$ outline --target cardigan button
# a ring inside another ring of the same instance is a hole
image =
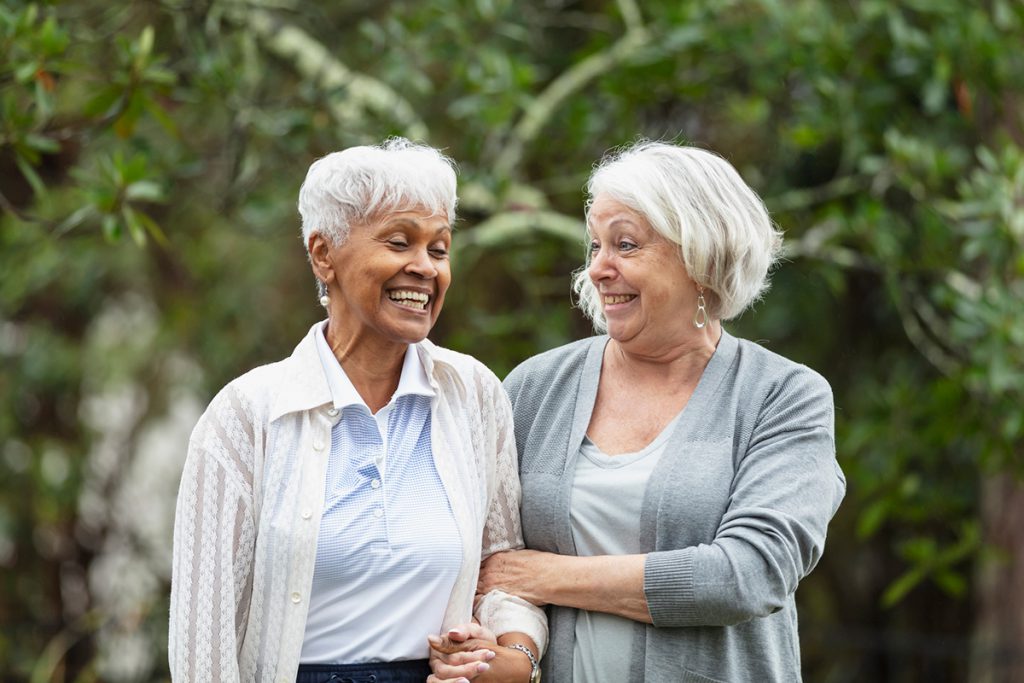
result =
[[[293,592],[291,595],[291,601],[295,604],[296,604],[300,603],[301,599],[301,595],[297,592]]]

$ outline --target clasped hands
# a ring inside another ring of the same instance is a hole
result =
[[[525,683],[529,680],[532,668],[529,658],[522,652],[502,645],[490,630],[477,623],[467,623],[451,629],[443,636],[429,635],[431,674],[426,683]],[[483,562],[478,583],[478,597],[494,590],[501,590],[542,606],[531,586],[533,577],[529,569],[530,560],[541,554],[533,551],[524,550],[496,553]],[[527,646],[533,648],[531,641]]]

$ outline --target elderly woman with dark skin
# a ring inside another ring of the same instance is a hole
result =
[[[497,588],[548,608],[552,639],[543,663],[544,680],[560,683],[686,682],[791,682],[801,680],[795,590],[822,556],[828,524],[845,493],[845,480],[835,460],[832,395],[828,383],[814,371],[724,331],[722,321],[736,317],[762,294],[781,241],[761,201],[724,159],[700,149],[646,141],[605,159],[590,177],[587,219],[589,262],[574,282],[582,307],[604,334],[550,351],[522,363],[504,382],[513,404],[523,495],[522,514],[527,550],[498,553],[485,561],[478,588],[483,595]],[[483,648],[488,634],[466,627],[463,649]],[[459,653],[462,675],[472,680],[470,653]]]
[[[179,496],[175,523],[169,652],[174,681],[422,683],[430,677],[428,636],[474,619],[497,635],[472,665],[473,673],[499,681],[527,682],[547,637],[545,613],[530,603],[498,591],[474,599],[481,558],[498,551],[522,548],[519,487],[510,405],[496,377],[474,359],[436,346],[425,339],[440,314],[451,276],[449,260],[457,183],[452,162],[432,148],[395,138],[378,147],[356,147],[328,155],[312,164],[299,195],[303,238],[328,318],[315,324],[288,359],[255,369],[230,383],[215,398],[193,432]]]

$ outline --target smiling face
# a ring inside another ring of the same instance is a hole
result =
[[[449,258],[451,230],[446,215],[424,210],[387,213],[364,224],[352,225],[346,241],[339,246],[332,246],[321,234],[310,237],[310,252],[314,270],[328,288],[330,324],[343,332],[345,337],[361,343],[406,345],[424,340],[439,316],[451,277]]]
[[[692,329],[692,316],[696,308],[697,288],[684,267],[678,247],[657,233],[643,216],[604,194],[594,199],[588,215],[588,229],[591,241],[588,274],[598,292],[610,337],[618,342],[640,344],[653,350],[675,344]]]

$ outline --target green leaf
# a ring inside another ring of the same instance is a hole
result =
[[[136,49],[135,53],[139,61],[136,62],[141,65],[148,58],[152,51],[154,40],[154,30],[152,25],[147,25],[142,31],[136,45]]]
[[[116,215],[112,214],[106,214],[101,221],[101,226],[104,236],[110,241],[116,241],[120,239],[121,233],[121,225]]]
[[[136,211],[136,217],[158,244],[166,249],[170,247],[170,243],[165,233],[156,221],[152,217],[141,211]]]
[[[179,137],[177,126],[173,119],[167,113],[154,99],[147,99],[145,103],[145,108],[164,129],[171,135],[175,137]]]
[[[93,206],[87,205],[78,209],[58,224],[55,233],[58,236],[70,231],[82,224],[87,219],[96,213]]]
[[[35,102],[38,113],[38,119],[40,123],[44,123],[50,119],[54,112],[54,107],[53,98],[51,94],[47,89],[42,80],[36,79],[34,82],[34,88]]]
[[[139,222],[136,212],[126,205],[123,205],[121,212],[122,216],[132,238],[137,246],[143,246],[146,241],[146,233],[143,225]]]
[[[903,574],[886,589],[881,598],[881,602],[884,607],[889,608],[893,606],[901,600],[925,579],[925,569],[916,567],[907,571]]]
[[[22,64],[14,69],[15,79],[20,83],[27,83],[33,79],[39,67],[38,62],[32,61]]]
[[[145,180],[141,180],[130,183],[125,189],[125,198],[129,200],[155,202],[163,202],[165,199],[165,194],[161,186],[156,182]]]
[[[57,141],[43,135],[30,133],[25,136],[24,140],[27,145],[43,153],[52,154],[58,153],[61,149],[60,145]]]
[[[966,593],[967,587],[967,583],[964,577],[960,573],[947,569],[939,571],[935,574],[934,579],[937,585],[948,594],[957,597],[961,597]]]
[[[885,521],[888,515],[890,505],[888,499],[881,499],[875,501],[862,512],[858,520],[857,527],[857,536],[862,539],[870,538]]]
[[[111,114],[116,105],[120,100],[123,95],[123,90],[114,86],[108,86],[103,88],[83,105],[82,112],[86,117],[100,116],[105,117]]]
[[[28,161],[19,153],[15,158],[16,164],[23,175],[32,188],[36,195],[43,196],[46,194],[46,187],[42,180]]]

